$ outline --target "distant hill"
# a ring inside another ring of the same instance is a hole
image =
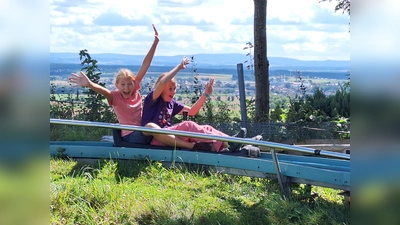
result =
[[[293,71],[297,70],[304,71],[329,71],[344,72],[350,70],[350,60],[336,60],[314,61],[307,61],[281,57],[268,57],[270,64],[270,70],[289,70]],[[243,62],[249,59],[245,54],[200,54],[196,55],[187,55],[187,57],[195,56],[194,57],[197,68],[236,69],[238,63],[243,63],[244,68],[248,64]],[[89,54],[98,61],[98,65],[129,65],[140,66],[145,55],[143,55],[106,54]],[[78,53],[50,53],[50,63],[61,64],[80,64],[79,55]],[[184,55],[178,55],[174,56],[154,56],[152,63],[152,66],[170,66],[172,67],[179,63]]]

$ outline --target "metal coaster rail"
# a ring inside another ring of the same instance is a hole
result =
[[[138,131],[162,134],[166,134],[189,137],[208,139],[230,142],[234,142],[251,145],[258,146],[268,147],[274,149],[278,149],[297,152],[305,153],[314,155],[318,155],[350,160],[350,156],[351,155],[347,154],[315,149],[304,147],[265,141],[254,140],[249,138],[242,138],[219,136],[199,133],[183,131],[168,130],[162,129],[158,129],[140,126],[126,125],[98,122],[94,122],[77,120],[55,119],[50,118],[50,123],[53,124],[69,125],[84,126],[104,128],[115,129],[120,129]]]

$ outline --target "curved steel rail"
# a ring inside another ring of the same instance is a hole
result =
[[[170,130],[150,128],[148,127],[128,125],[115,124],[111,123],[95,122],[76,120],[56,119],[50,119],[50,123],[53,124],[69,125],[86,126],[104,128],[129,130],[145,132],[163,134],[167,134],[180,136],[191,137],[216,140],[230,142],[235,142],[244,144],[248,144],[258,146],[269,147],[273,149],[281,149],[285,150],[305,153],[317,155],[327,156],[337,158],[350,160],[350,155],[348,154],[333,152],[324,150],[320,150],[304,147],[264,141],[260,141],[252,139],[246,138],[239,138],[227,136],[219,136],[199,133],[183,131]]]

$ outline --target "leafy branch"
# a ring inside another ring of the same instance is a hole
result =
[[[244,50],[248,49],[250,51],[245,55],[249,57],[249,60],[244,61],[244,63],[248,63],[247,68],[247,69],[251,70],[251,73],[254,74],[254,63],[253,65],[254,58],[252,54],[252,50],[250,50],[254,47],[251,42],[247,42],[245,47],[242,49]]]

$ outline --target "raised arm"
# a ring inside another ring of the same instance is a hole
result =
[[[181,62],[180,64],[179,64],[174,68],[170,71],[164,74],[160,79],[155,85],[152,99],[153,101],[157,99],[162,93],[166,84],[181,70],[186,68],[186,65],[190,62],[188,58],[186,57],[184,57]]]
[[[203,94],[191,107],[185,106],[183,110],[182,111],[184,110],[188,111],[188,115],[193,116],[197,114],[205,102],[211,94],[213,92],[214,80],[213,78],[210,78],[209,82],[207,83]],[[181,113],[183,112],[179,112]]]
[[[108,101],[112,101],[113,96],[111,93],[111,91],[104,87],[91,81],[86,75],[83,71],[80,71],[80,74],[78,74],[72,73],[70,77],[69,76],[69,81],[75,84],[76,85],[84,87],[88,87],[95,91],[96,92],[106,97]]]
[[[159,41],[158,32],[154,24],[152,24],[155,34],[155,38],[153,43],[149,51],[145,57],[139,70],[135,78],[136,82],[139,84],[147,72],[150,66],[157,47]]]

